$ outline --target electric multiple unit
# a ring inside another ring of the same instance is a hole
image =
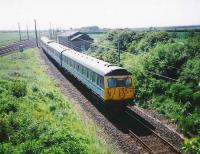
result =
[[[72,49],[59,44],[45,37],[41,37],[41,46],[45,53],[52,58],[55,62],[72,75],[79,81],[86,85],[90,89],[104,101],[104,103],[121,104],[127,105],[128,104],[133,105],[134,95],[134,83],[130,72],[125,69],[112,64],[106,62],[78,52]]]

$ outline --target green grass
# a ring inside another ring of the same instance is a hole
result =
[[[96,33],[92,34],[88,34],[89,36],[95,40],[96,40],[102,37],[103,35],[104,37],[104,33],[94,34]]]
[[[3,46],[8,45],[15,42],[20,41],[20,39],[19,32],[17,31],[0,31],[0,47]],[[22,31],[21,34],[21,36],[22,40],[26,40],[27,38],[27,33],[26,31]],[[29,36],[30,38],[34,38],[35,36],[35,32],[33,31],[29,31]],[[45,35],[45,37],[48,33],[48,31],[42,31],[41,30],[40,35],[38,31],[38,36],[43,35]]]
[[[0,46],[7,45],[11,43],[13,43],[20,40],[19,35],[20,34],[16,31],[1,31],[0,34]],[[22,40],[28,39],[27,38],[27,36],[26,32],[22,32],[21,35],[22,36]],[[33,32],[29,32],[31,33],[28,35],[33,36]]]
[[[107,145],[104,140],[99,138],[96,133],[96,127],[88,120],[84,120],[81,115],[74,106],[61,92],[54,81],[45,73],[38,60],[39,58],[39,53],[37,49],[29,49],[22,53],[17,53],[0,58],[0,134],[0,153],[92,153],[113,153],[111,147]]]

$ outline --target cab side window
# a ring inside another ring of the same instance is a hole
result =
[[[111,88],[116,87],[117,83],[116,84],[116,79],[112,78],[110,79],[108,79],[108,87]]]

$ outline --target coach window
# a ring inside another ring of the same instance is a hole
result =
[[[101,75],[100,77],[100,86],[103,90],[104,88],[104,79]]]
[[[88,79],[89,77],[89,69],[86,69],[86,73],[88,75],[86,75]]]
[[[69,60],[70,66],[71,68],[72,63],[71,59]]]
[[[81,67],[82,67],[79,63],[79,73],[81,73]]]
[[[98,75],[97,76],[97,85],[100,86],[101,85],[101,81],[100,83],[101,80],[100,77],[102,76]]]
[[[98,76],[95,72],[95,82],[97,86],[98,84]]]
[[[79,63],[77,63],[77,73],[79,69]]]
[[[92,78],[92,82],[95,82],[95,73],[93,72]]]
[[[79,65],[78,69],[79,74],[81,71],[81,65],[79,63],[78,67]]]
[[[77,73],[79,70],[79,64],[77,62]]]
[[[84,76],[88,75],[87,74],[87,69],[88,68],[84,67]]]
[[[92,82],[92,77],[93,73],[91,70],[89,74],[89,78]]]
[[[90,70],[89,72],[89,78],[91,81],[91,76],[92,72]]]
[[[78,63],[74,62],[74,67],[76,71],[77,69],[77,64]]]
[[[81,73],[82,75],[84,72],[84,66],[82,66]]]
[[[95,82],[95,73],[93,71],[92,76],[92,82]]]
[[[85,68],[85,75],[87,78],[87,68]]]
[[[74,60],[74,67],[73,67],[75,70],[76,66],[76,62]]]
[[[80,73],[83,74],[84,65],[83,67],[81,64],[81,68]]]

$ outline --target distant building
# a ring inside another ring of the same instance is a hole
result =
[[[88,35],[84,33],[77,31],[67,31],[60,35],[58,35],[58,40],[59,44],[61,44],[70,48],[72,48],[77,51],[82,52],[89,49],[90,45],[93,41],[93,39]]]

